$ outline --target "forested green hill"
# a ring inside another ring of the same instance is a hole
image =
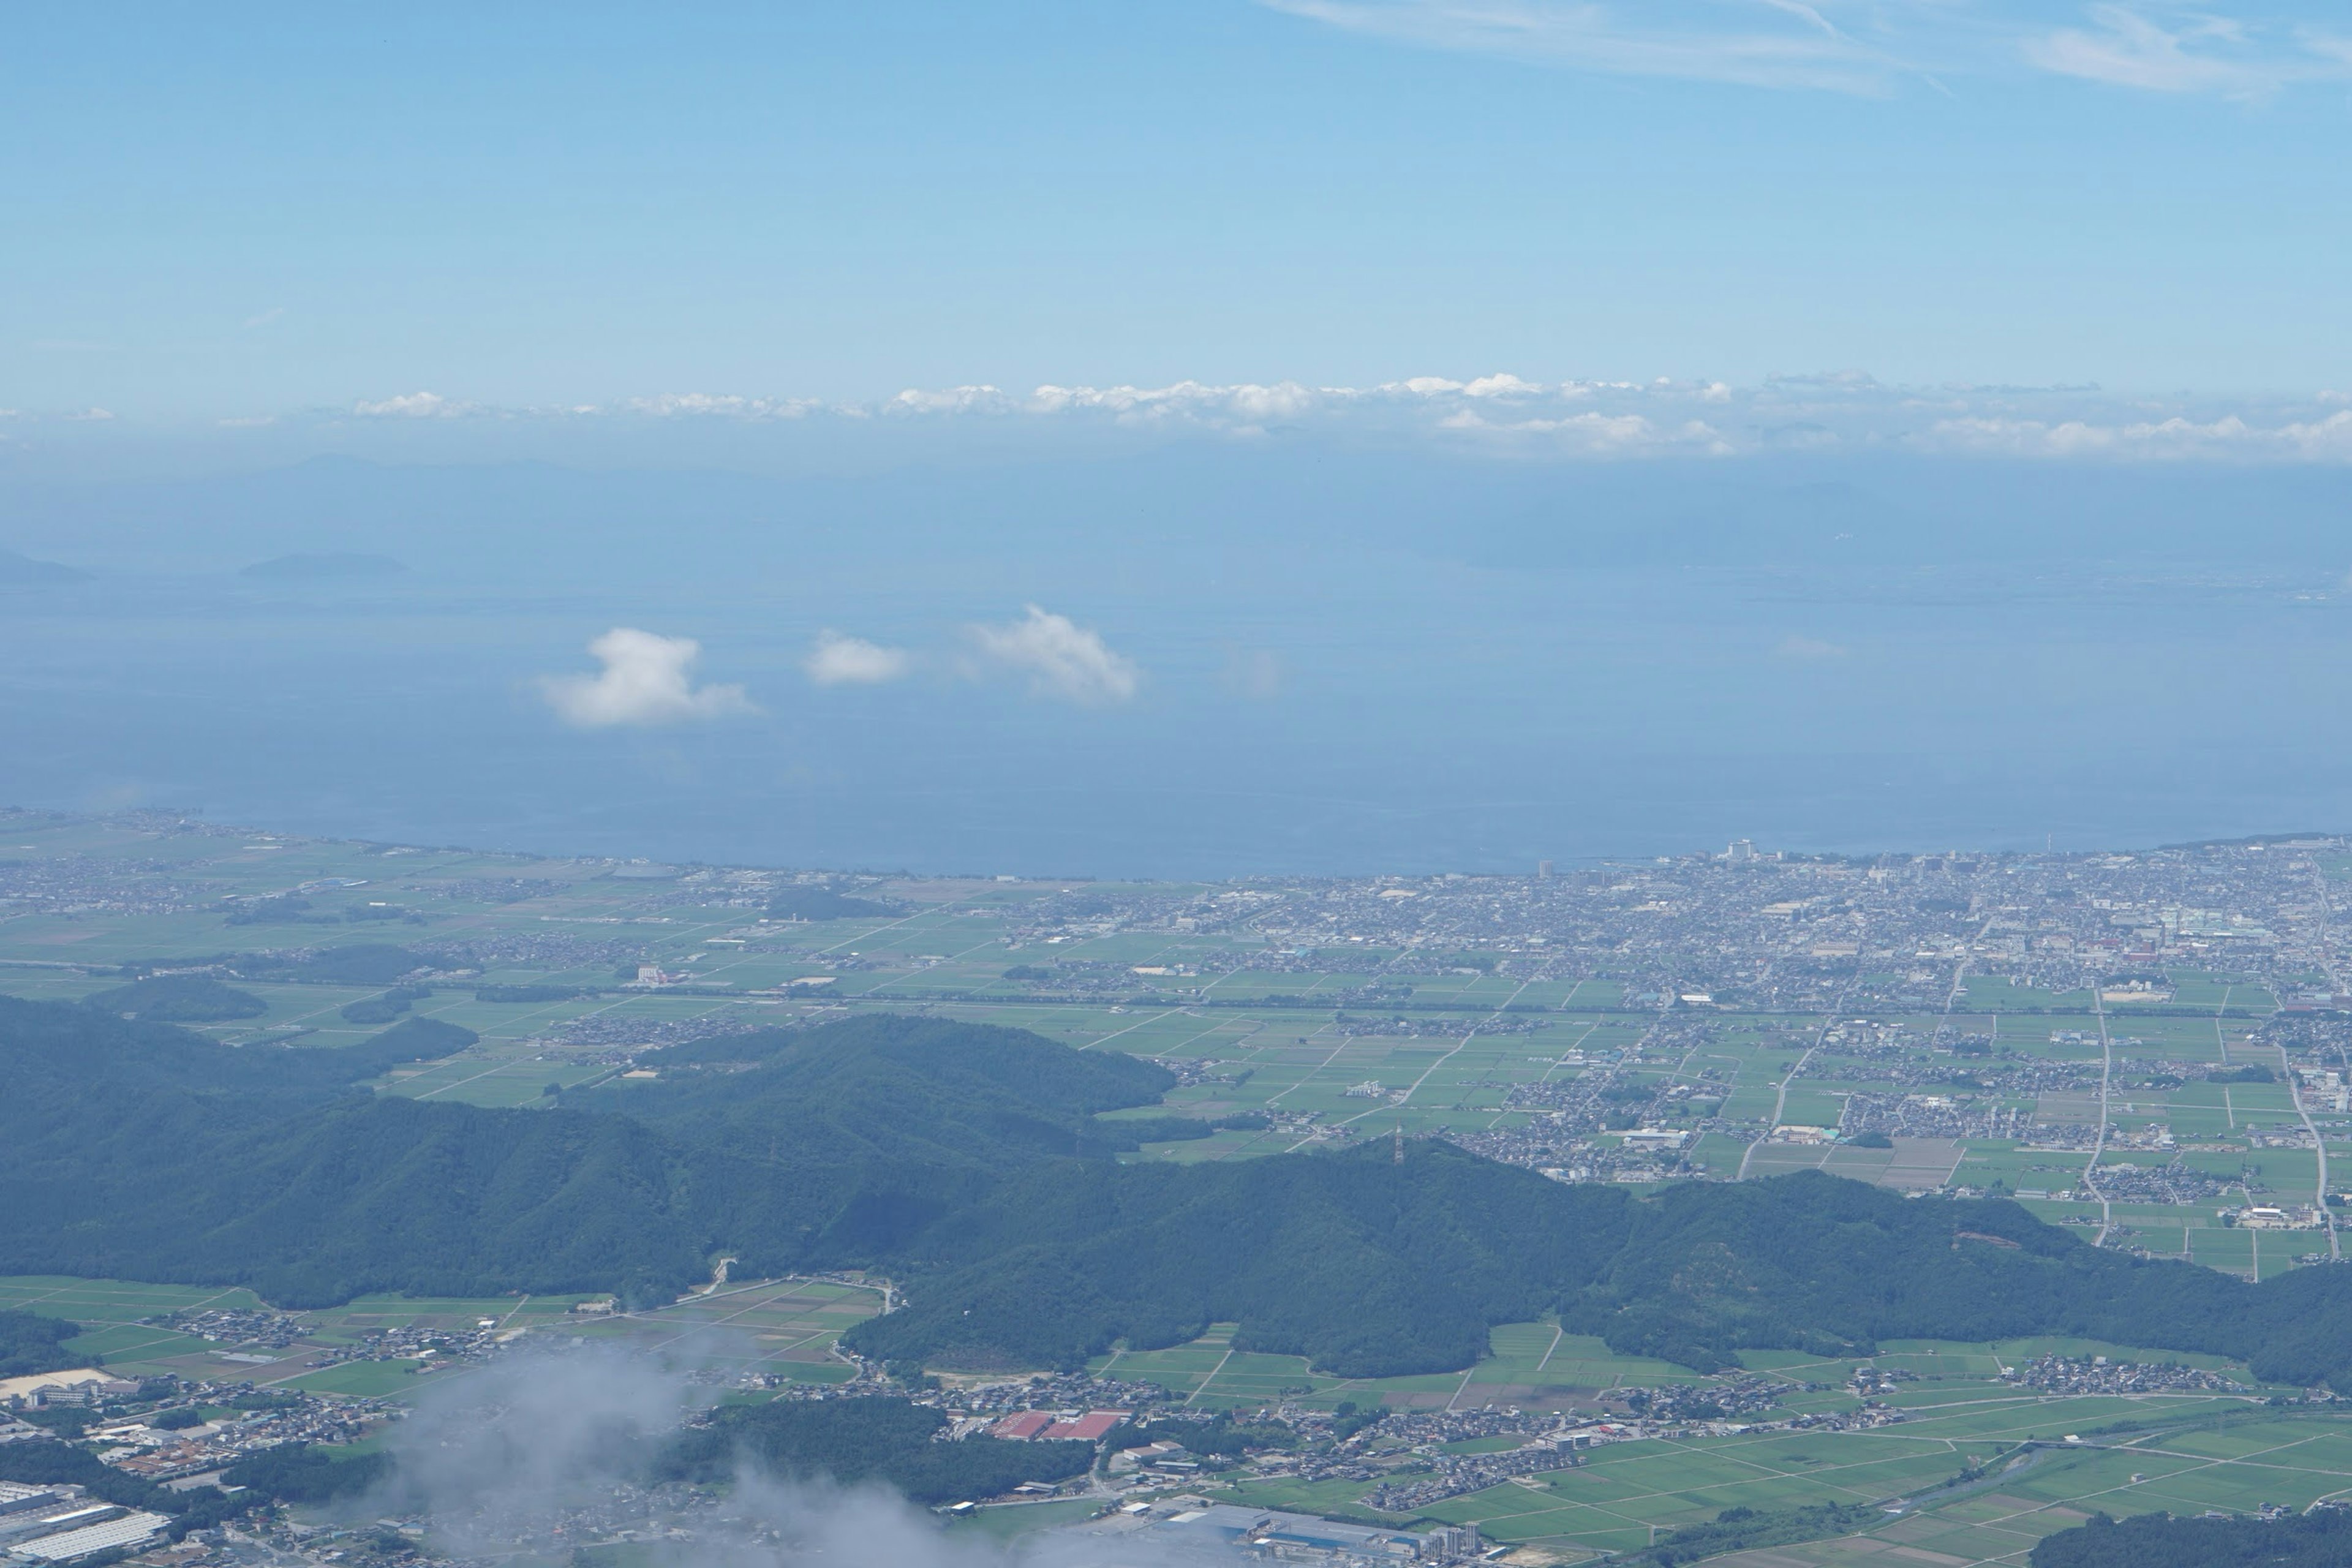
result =
[[[703,1279],[722,1247],[751,1271],[881,1259],[1013,1167],[1069,1152],[1095,1157],[1134,1143],[1094,1111],[1152,1102],[1173,1079],[1160,1068],[1125,1057],[1083,1055],[1022,1032],[877,1017],[788,1037],[753,1068],[587,1098],[555,1110],[501,1111],[372,1095],[355,1086],[396,1064],[462,1049],[471,1034],[415,1017],[348,1049],[231,1048],[190,1033],[74,1007],[0,998],[0,1068],[13,1091],[0,1100],[0,1269],[246,1283],[286,1305],[321,1305],[379,1289],[430,1293],[614,1289],[650,1300]]]
[[[755,1456],[779,1475],[800,1479],[824,1474],[845,1485],[874,1479],[887,1480],[917,1502],[931,1504],[1004,1493],[1024,1481],[1057,1481],[1084,1472],[1095,1458],[1093,1444],[1075,1441],[1013,1441],[974,1435],[951,1443],[932,1440],[949,1423],[944,1413],[899,1397],[819,1400],[724,1406],[667,1445],[650,1466],[656,1479],[717,1481],[732,1478],[744,1456]]]
[[[389,1066],[461,1048],[464,1035],[412,1020],[344,1050],[222,1046],[184,1030],[83,1007],[0,1000],[0,1270],[247,1284],[287,1306],[324,1305],[375,1289],[440,1295],[601,1289],[656,1300],[701,1280],[723,1251],[746,1273],[878,1264],[906,1285],[906,1309],[859,1326],[845,1342],[874,1354],[983,1366],[1073,1364],[1117,1342],[1157,1347],[1234,1321],[1238,1347],[1296,1353],[1354,1376],[1460,1369],[1484,1352],[1488,1327],[1551,1311],[1617,1349],[1712,1369],[1750,1348],[1865,1351],[1877,1340],[2064,1333],[2246,1358],[2267,1379],[2352,1384],[2352,1269],[2301,1268],[2255,1286],[2197,1266],[2097,1250],[2005,1200],[1913,1199],[1812,1173],[1748,1184],[1690,1184],[1639,1202],[1616,1186],[1567,1186],[1436,1143],[1415,1143],[1401,1165],[1382,1148],[1202,1165],[1116,1164],[1136,1129],[1099,1113],[1154,1103],[1172,1079],[1150,1063],[1066,1047],[1022,1031],[882,1016],[677,1047],[657,1082],[568,1097],[555,1110],[497,1110],[372,1094],[362,1085]]]
[[[72,1321],[24,1311],[0,1311],[0,1378],[10,1378],[90,1363],[90,1358],[74,1356],[63,1349],[64,1342],[80,1333],[80,1326]]]
[[[1109,1166],[1076,1181],[1066,1167],[1027,1173],[908,1247],[918,1275],[908,1309],[858,1326],[851,1343],[883,1357],[945,1357],[963,1364],[1075,1365],[1121,1339],[1141,1349],[1185,1342],[1217,1321],[1237,1321],[1236,1348],[1301,1354],[1346,1375],[1370,1376],[1465,1366],[1486,1352],[1491,1325],[1538,1317],[1563,1290],[1589,1281],[1623,1245],[1632,1205],[1622,1188],[1562,1184],[1440,1144],[1416,1143],[1400,1166],[1383,1147],[1337,1155],[1286,1155],[1226,1164]]]
[[[1637,1205],[1628,1243],[1594,1286],[1562,1300],[1564,1321],[1623,1352],[1657,1355],[1706,1370],[1725,1364],[1740,1347],[1869,1351],[1879,1339],[1927,1338],[1977,1341],[2052,1332],[2247,1358],[2263,1377],[2306,1384],[2352,1369],[2352,1271],[2300,1269],[2254,1286],[2195,1264],[2097,1249],[2009,1201],[1912,1198],[1813,1172],[1763,1182],[1681,1185]]]
[[[2344,1568],[2352,1563],[2352,1514],[2333,1508],[2273,1521],[2245,1517],[2185,1518],[2157,1511],[2117,1521],[2103,1514],[2080,1526],[2044,1537],[2030,1554],[2031,1568]]]

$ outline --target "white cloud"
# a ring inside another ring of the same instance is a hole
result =
[[[1481,433],[1492,438],[1515,438],[1522,442],[1539,439],[1546,447],[1595,457],[1650,455],[1676,452],[1710,456],[1728,456],[1738,449],[1706,421],[1693,420],[1664,427],[1640,414],[1607,414],[1590,410],[1554,417],[1533,416],[1513,420],[1491,420],[1475,409],[1462,409],[1439,421],[1441,428],[1465,433]]]
[[[1101,706],[1127,701],[1137,693],[1141,673],[1137,664],[1110,649],[1097,632],[1078,626],[1066,617],[1030,605],[1023,619],[1000,626],[973,626],[969,631],[984,659],[1004,669],[1027,675],[1034,691],[1087,706]]]
[[[452,401],[427,390],[373,401],[360,401],[354,405],[353,414],[367,417],[398,417],[425,418],[455,416],[472,410],[471,405]]]
[[[943,422],[974,421],[960,427],[982,442],[1042,435],[1074,447],[1111,430],[1147,440],[1200,437],[1420,444],[1517,458],[1590,460],[1729,456],[1786,450],[1891,450],[2126,461],[2189,458],[2232,462],[2352,463],[2352,426],[2340,417],[2352,404],[2342,391],[2222,398],[2133,396],[2091,384],[1953,384],[1908,386],[1850,370],[1773,376],[1741,386],[1706,378],[1539,381],[1500,371],[1468,377],[1417,375],[1359,385],[1185,380],[1160,386],[1046,384],[1021,396],[984,385],[908,392],[869,403],[722,394],[674,394],[589,405],[499,408],[418,393],[356,405],[362,416],[457,432],[488,421],[649,426],[681,419],[740,427],[742,443],[830,440],[856,424],[866,440],[919,453]],[[289,426],[338,420],[337,412],[316,410],[280,417]]]
[[[2197,459],[2337,462],[2352,460],[2352,410],[2340,410],[2323,417],[2262,427],[2234,414],[2203,422],[2182,416],[2106,424],[2080,419],[2052,422],[2010,417],[1973,416],[1941,420],[1933,425],[1922,445],[1936,448],[1981,454],[2060,458],[2101,458],[2137,461]]]
[[[65,415],[67,420],[79,422],[106,422],[117,418],[113,412],[102,407],[93,406],[83,410]]]
[[[1208,384],[1188,380],[1160,388],[1040,385],[1024,405],[1028,411],[1042,414],[1107,412],[1127,422],[1192,419],[1213,424],[1238,419],[1254,426],[1268,419],[1290,420],[1303,416],[1328,400],[1359,395],[1349,388],[1311,388],[1289,380],[1265,386],[1257,384]]]
[[[1784,658],[1805,662],[1816,662],[1845,657],[1849,651],[1846,647],[1818,638],[1798,635],[1790,635],[1774,648],[1775,655]]]
[[[883,406],[882,413],[890,414],[934,415],[939,414],[1001,414],[1017,411],[1018,402],[991,384],[960,386],[938,392],[909,388],[898,394]]]
[[[1746,5],[1694,6],[1654,0],[1619,11],[1590,0],[1262,0],[1275,9],[1353,32],[1446,50],[1502,55],[1615,74],[1874,95],[1884,93],[1908,65],[1895,55],[1840,30],[1819,9],[1788,0],[1753,0]]]
[[[819,686],[881,684],[900,679],[911,669],[911,657],[905,651],[827,629],[821,631],[803,667],[809,679]]]
[[[627,412],[660,417],[694,416],[729,416],[750,419],[800,418],[823,410],[825,405],[814,399],[772,399],[730,395],[690,394],[666,394],[649,397],[631,398],[617,406]],[[593,407],[580,412],[597,412]]]
[[[588,651],[604,665],[597,674],[542,678],[541,688],[550,703],[563,721],[582,728],[654,725],[724,717],[755,710],[740,685],[693,685],[690,672],[700,653],[699,644],[691,638],[664,637],[630,627],[615,627],[588,644]]]
[[[2297,30],[2286,40],[2240,19],[2210,14],[2194,14],[2167,26],[2126,5],[2100,4],[2087,9],[2092,29],[2063,28],[2024,41],[2026,59],[2045,70],[2106,84],[2163,93],[2261,98],[2294,84],[2352,78],[2352,58],[2344,40]]]
[[[278,307],[267,310],[242,321],[239,325],[245,330],[253,330],[271,323],[286,315],[284,308]]]
[[[1890,5],[1877,0],[1260,0],[1268,7],[1343,30],[1410,46],[1496,56],[1592,72],[1882,96],[1907,79],[1943,92],[1939,75],[2014,75],[2020,64],[2067,77],[2156,92],[2262,97],[2293,85],[2352,79],[2352,39],[2303,24],[2294,0],[2238,0],[2234,16],[2178,0],[2094,4],[2083,10],[2085,26],[2053,26],[2049,6],[2016,0]]]

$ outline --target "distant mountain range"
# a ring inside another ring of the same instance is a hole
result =
[[[91,574],[56,563],[32,558],[9,550],[0,549],[0,584],[58,584],[89,580]]]
[[[1749,1348],[1868,1354],[1880,1339],[1988,1340],[2051,1332],[2247,1359],[2265,1380],[2352,1386],[2352,1269],[2301,1268],[2256,1285],[2189,1263],[2096,1249],[2007,1200],[1911,1199],[1813,1172],[1749,1184],[1686,1184],[1645,1200],[1611,1185],[1567,1185],[1433,1142],[1349,1151],[1201,1164],[1118,1164],[1116,1154],[1167,1130],[1099,1115],[1158,1102],[1173,1076],[1116,1052],[1079,1052],[1025,1031],[884,1015],[671,1047],[656,1081],[551,1097],[548,1110],[492,1110],[367,1092],[387,1067],[462,1049],[464,1035],[407,1026],[345,1049],[222,1046],[189,1031],[89,1006],[0,1000],[0,1270],[248,1285],[283,1306],[320,1306],[378,1289],[441,1295],[608,1289],[637,1300],[668,1300],[729,1254],[746,1275],[857,1265],[887,1270],[908,1304],[854,1329],[845,1343],[882,1358],[977,1368],[1074,1366],[1117,1343],[1165,1347],[1232,1321],[1236,1349],[1293,1353],[1356,1377],[1461,1369],[1486,1352],[1491,1326],[1550,1314],[1617,1349],[1711,1371]]]
[[[258,581],[288,583],[340,583],[378,581],[400,575],[407,570],[402,563],[388,557],[362,552],[293,552],[253,563],[241,569],[239,576]]]

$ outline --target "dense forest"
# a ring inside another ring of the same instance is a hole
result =
[[[834,889],[812,886],[796,886],[784,889],[767,905],[766,912],[771,918],[813,921],[857,918],[886,918],[902,912],[901,909],[884,902],[842,893]]]
[[[316,1504],[362,1492],[384,1479],[392,1464],[389,1456],[379,1451],[351,1456],[320,1446],[298,1442],[282,1444],[248,1456],[223,1470],[220,1479],[226,1487],[252,1489],[281,1500]]]
[[[847,1485],[872,1479],[887,1481],[918,1503],[934,1504],[1001,1495],[1027,1481],[1053,1482],[1085,1472],[1093,1460],[1093,1444],[1075,1441],[1009,1441],[975,1435],[951,1444],[932,1439],[949,1422],[943,1412],[900,1398],[830,1399],[723,1406],[703,1426],[682,1433],[655,1462],[656,1479],[719,1482],[733,1476],[739,1458],[749,1458],[779,1474],[797,1478],[824,1473]]]
[[[93,1364],[93,1358],[74,1356],[63,1349],[64,1342],[81,1332],[79,1323],[24,1311],[0,1310],[0,1378],[9,1378]]]
[[[1538,1317],[1563,1289],[1588,1283],[1624,1243],[1632,1204],[1621,1187],[1566,1185],[1441,1144],[1417,1142],[1400,1166],[1384,1147],[1329,1156],[1283,1156],[1201,1166],[1109,1165],[1077,1182],[1063,1168],[1027,1172],[908,1248],[915,1270],[905,1310],[858,1326],[853,1348],[891,1359],[920,1357],[958,1365],[1076,1365],[1120,1339],[1141,1349],[1187,1342],[1216,1321],[1237,1321],[1236,1349],[1300,1354],[1347,1376],[1375,1376],[1465,1366],[1484,1353],[1492,1324]]]
[[[656,1301],[704,1279],[722,1250],[746,1273],[877,1265],[903,1283],[905,1309],[858,1326],[846,1342],[877,1357],[982,1368],[1074,1365],[1116,1342],[1165,1346],[1234,1321],[1239,1348],[1296,1353],[1350,1376],[1461,1369],[1485,1351],[1489,1327],[1549,1312],[1620,1349],[1711,1370],[1763,1347],[1864,1353],[1879,1340],[2063,1333],[2246,1358],[2266,1379],[2352,1384],[2352,1270],[2298,1269],[2255,1286],[2188,1263],[2098,1250],[2007,1200],[1915,1199],[1812,1173],[1745,1184],[1687,1184],[1640,1201],[1615,1185],[1568,1186],[1426,1140],[1396,1164],[1386,1147],[1196,1165],[1117,1163],[1165,1118],[1120,1118],[1160,1103],[1172,1075],[1120,1054],[1079,1052],[1024,1031],[890,1016],[725,1036],[668,1049],[660,1079],[556,1096],[549,1109],[497,1110],[372,1093],[364,1085],[392,1066],[448,1054],[472,1042],[467,1032],[413,1016],[354,1047],[226,1047],[181,1029],[89,1007],[0,999],[0,1270],[246,1284],[287,1307],[327,1305],[374,1289],[446,1295],[601,1289]]]
[[[2044,1537],[2030,1554],[2031,1568],[2346,1568],[2352,1563],[2352,1513],[2332,1508],[2272,1521],[2244,1516],[2179,1518],[2160,1512],[2139,1515],[2118,1521],[2101,1514],[2080,1526]]]
[[[226,1021],[260,1016],[268,1010],[261,998],[207,976],[175,974],[143,978],[126,985],[95,993],[85,999],[85,1005],[152,1021],[185,1023]]]

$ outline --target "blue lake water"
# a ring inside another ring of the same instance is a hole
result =
[[[2345,700],[2352,628],[2333,493],[2273,507],[2277,526],[2226,528],[2227,482],[2136,545],[2127,496],[2086,523],[2062,496],[2038,521],[1993,492],[1924,510],[1881,501],[1920,477],[1878,474],[1860,502],[1803,476],[1742,477],[1769,504],[1719,521],[1721,479],[1414,476],[1318,490],[1293,473],[1063,468],[791,485],[727,477],[326,468],[174,486],[16,491],[0,544],[87,566],[89,581],[0,589],[0,800],[73,809],[163,805],[289,830],[497,847],[774,864],[1098,876],[1528,869],[1537,859],[1681,852],[1741,837],[1797,849],[2122,846],[2352,825]],[[617,624],[700,640],[703,679],[742,684],[757,712],[659,729],[578,731],[556,720],[536,681],[589,667],[583,645]],[[1034,602],[1094,630],[1143,672],[1132,700],[1090,709],[1055,700],[978,659],[969,626],[1008,622]],[[880,689],[816,689],[799,664],[824,627],[911,649],[916,672]],[[380,550],[411,568],[387,583],[259,584],[236,568],[285,550]],[[2003,521],[1971,535],[1970,507]]]

